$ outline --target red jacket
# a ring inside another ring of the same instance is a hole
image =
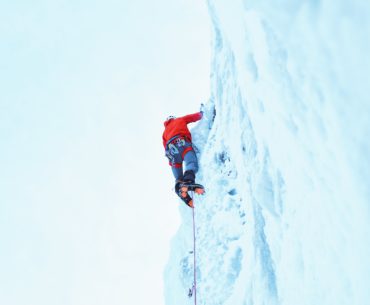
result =
[[[166,148],[167,141],[176,136],[178,135],[187,137],[191,142],[192,138],[191,140],[191,134],[187,126],[187,124],[198,121],[202,118],[203,115],[202,112],[192,114],[188,115],[174,119],[170,119],[170,120],[164,122],[165,129],[162,136],[163,142],[164,147]]]

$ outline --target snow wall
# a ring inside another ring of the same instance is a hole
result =
[[[208,5],[213,28],[210,101],[206,105],[205,117],[192,131],[195,145],[199,149],[200,169],[196,180],[205,185],[207,192],[204,197],[196,197],[195,204],[197,259],[197,305],[272,305],[276,304],[293,305],[370,305],[370,140],[369,62],[370,5],[364,1],[319,0],[311,1],[227,1],[209,0]],[[166,305],[195,304],[193,299],[186,296],[193,283],[192,224],[191,209],[179,203],[182,223],[172,242],[170,256],[164,275]]]

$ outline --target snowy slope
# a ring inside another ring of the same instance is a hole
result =
[[[365,1],[296,1],[293,6],[290,1],[232,1],[210,0],[208,4],[214,29],[213,46],[211,99],[207,106],[205,119],[193,129],[194,141],[200,152],[201,169],[196,179],[207,187],[207,195],[196,200],[197,268],[198,304],[208,305],[285,304],[370,305],[370,140],[370,105],[368,87],[370,22],[367,17],[370,7]],[[183,222],[172,242],[170,258],[165,273],[165,293],[167,305],[195,303],[186,295],[193,282],[192,229],[191,210],[182,205],[180,211]]]

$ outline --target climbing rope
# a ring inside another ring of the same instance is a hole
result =
[[[196,274],[196,242],[195,223],[195,207],[194,196],[194,192],[192,192],[193,204],[192,212],[193,224],[193,267],[194,265],[193,274],[194,274],[193,285],[191,291],[189,291],[189,297],[194,296],[194,305],[197,305],[197,298]]]
[[[193,201],[192,213],[193,231],[193,251],[189,253],[193,253],[193,283],[191,288],[189,288],[188,295],[189,298],[194,297],[194,305],[197,305],[197,276],[196,269],[197,271],[196,252],[196,232],[195,213],[194,190],[193,192],[192,190],[190,198],[191,197]]]

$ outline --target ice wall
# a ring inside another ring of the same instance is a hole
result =
[[[196,200],[198,304],[210,305],[281,304],[291,305],[302,304],[367,304],[370,296],[370,215],[369,206],[370,140],[370,108],[367,71],[369,71],[369,4],[358,1],[299,1],[293,4],[289,1],[226,1],[210,0],[208,4],[214,30],[210,101],[206,106],[205,119],[193,129],[194,141],[199,150],[201,169],[196,179],[207,187],[207,195]],[[170,258],[165,274],[167,304],[194,304],[185,294],[192,283],[192,253],[191,211],[185,206],[180,206],[183,223],[173,240]]]

